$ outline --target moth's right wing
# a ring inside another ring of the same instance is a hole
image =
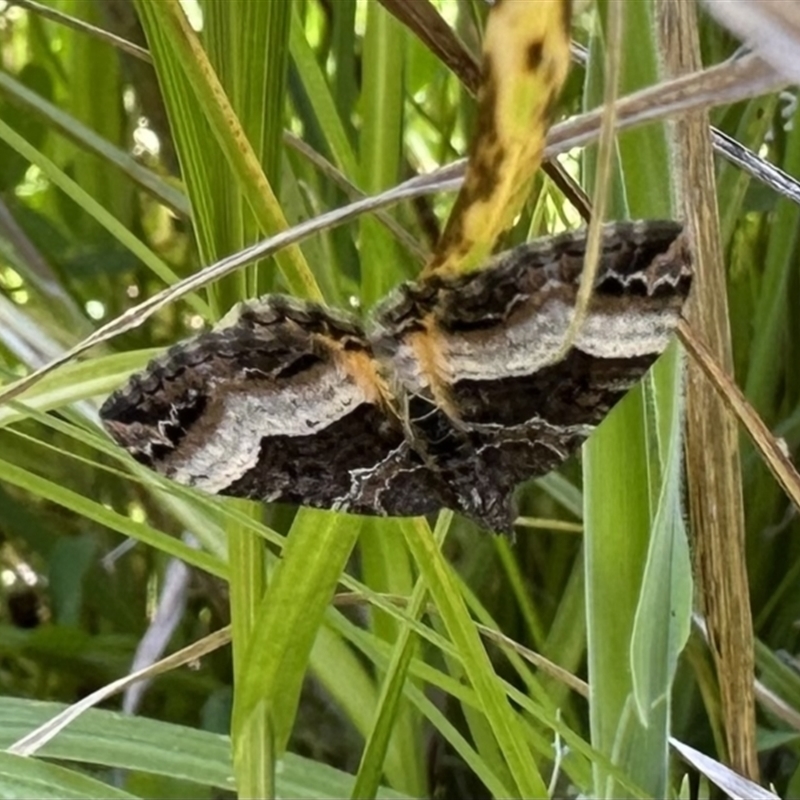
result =
[[[402,285],[377,308],[370,333],[377,355],[393,367],[409,395],[424,398],[450,421],[452,432],[446,437],[424,433],[430,442],[450,440],[437,458],[443,476],[460,498],[456,507],[489,527],[509,529],[513,507],[508,499],[516,484],[554,469],[574,452],[619,400],[640,379],[666,347],[674,331],[691,284],[691,255],[680,223],[668,221],[610,223],[602,229],[601,257],[595,287],[584,322],[571,348],[564,352],[566,337],[573,318],[586,248],[585,230],[534,241],[501,254],[478,272],[452,276],[432,275],[420,281]],[[416,424],[423,429],[431,425],[427,416]]]

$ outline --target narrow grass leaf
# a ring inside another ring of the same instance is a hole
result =
[[[187,198],[183,193],[152,171],[143,166],[129,153],[114,145],[78,119],[34,92],[6,72],[0,72],[0,92],[20,106],[35,114],[48,124],[49,128],[62,134],[83,149],[100,157],[104,163],[113,165],[122,173],[164,205],[185,218],[191,217],[191,209]]]
[[[658,704],[667,707],[678,656],[685,645],[690,631],[692,604],[692,569],[682,507],[683,418],[682,411],[682,360],[674,343],[657,373],[667,373],[672,379],[672,398],[658,404],[665,413],[671,410],[660,494],[655,512],[642,581],[642,589],[635,615],[631,643],[631,672],[637,712],[642,726],[649,727],[652,723],[651,714]],[[672,360],[672,369],[666,368],[668,359]]]
[[[380,779],[384,769],[384,762],[403,693],[410,663],[415,653],[416,639],[410,626],[404,625],[399,630],[393,649],[392,657],[384,676],[376,708],[373,727],[366,739],[352,798],[371,798],[380,784]],[[420,577],[415,584],[406,609],[408,615],[416,619],[424,613],[428,594],[424,580]],[[440,514],[434,534],[437,543],[440,547],[452,521],[453,513],[447,511]],[[424,790],[424,785],[419,785],[416,790]]]
[[[40,761],[6,753],[0,753],[0,798],[11,800],[65,800],[73,798],[77,800],[114,800],[128,798],[132,800],[135,796],[107,784],[74,771]]]
[[[33,147],[11,127],[0,119],[0,138],[29,161],[37,166],[48,179],[91,216],[157,276],[169,285],[177,283],[179,279],[173,270],[139,239],[135,236],[97,200],[64,172],[40,151]],[[199,298],[190,294],[186,301],[204,317],[208,317],[208,306]]]
[[[235,699],[233,725],[234,737],[262,701],[270,717],[277,756],[283,754],[292,725],[311,648],[328,604],[360,531],[359,522],[350,516],[301,508],[287,538],[280,563],[274,573],[255,619]]]
[[[171,62],[170,69],[182,71],[185,77],[182,83],[182,103],[187,101],[185,88],[188,84],[201,113],[205,115],[213,137],[230,166],[232,176],[251,208],[262,230],[266,232],[285,230],[288,226],[278,201],[247,138],[222,86],[177,0],[140,0],[137,4],[148,34],[154,36],[151,46],[157,71],[162,60]],[[276,258],[287,285],[294,295],[321,299],[318,287],[299,247],[293,245]],[[195,212],[200,214],[194,192],[190,192]],[[161,42],[158,50],[152,45],[157,41]]]
[[[465,671],[474,689],[513,777],[518,797],[540,797],[546,795],[547,789],[537,770],[527,746],[523,723],[511,708],[474,625],[450,568],[444,559],[426,523],[421,519],[412,527],[403,527],[407,542],[417,565],[428,584],[431,595],[452,640],[462,658]]]
[[[290,45],[292,57],[304,86],[319,126],[324,133],[335,164],[350,181],[356,181],[358,176],[358,165],[356,157],[328,84],[317,59],[305,36],[296,6],[294,6],[291,23]]]
[[[161,775],[227,791],[234,791],[230,737],[197,729],[105,710],[91,709],[75,721],[42,749],[41,756],[66,762],[84,763]],[[281,760],[277,774],[277,792],[283,798],[324,798],[348,796],[353,785],[353,777],[333,768],[287,752]],[[0,699],[0,749],[4,748],[66,709],[62,704],[41,702],[5,697]],[[381,787],[377,797],[400,798],[400,794]]]
[[[220,578],[227,578],[227,568],[223,562],[211,555],[188,546],[180,540],[162,533],[143,523],[137,522],[73,491],[21,468],[6,461],[0,460],[0,480],[4,481],[27,491],[40,498],[48,500],[120,533],[157,548],[163,552],[181,559],[185,562]]]
[[[25,405],[40,411],[45,411],[61,408],[85,399],[106,394],[117,387],[134,371],[142,367],[161,350],[152,349],[143,351],[133,351],[94,358],[89,361],[71,363],[55,374],[51,374],[22,396],[22,403],[0,406],[0,428],[26,418]]]
[[[403,85],[406,45],[404,28],[378,2],[367,5],[367,25],[364,36],[363,73],[364,77],[361,96],[362,118],[359,147],[360,159],[360,182],[366,192],[373,193],[397,183],[400,176],[400,160],[402,149],[404,98]],[[360,220],[361,300],[367,308],[386,294],[396,283],[403,271],[400,267],[401,251],[389,233],[374,219],[365,217]]]
[[[584,448],[586,607],[592,744],[646,792],[663,797],[668,787],[667,703],[661,704],[658,723],[651,719],[649,727],[642,725],[637,712],[631,663],[631,646],[644,583],[654,510],[653,504],[660,494],[659,469],[653,471],[650,454],[659,452],[658,435],[646,425],[647,411],[641,386],[634,388],[598,428]],[[618,172],[612,183],[609,210],[611,217],[658,218],[670,216],[670,161],[663,130],[651,127],[621,134],[618,138]],[[617,4],[626,13],[626,31],[638,34],[623,36],[621,41],[592,40],[587,76],[590,103],[601,100],[603,48],[624,47],[619,94],[629,92],[641,85],[658,81],[652,3],[622,3]],[[629,796],[600,763],[595,763],[595,783],[592,794],[599,798]],[[652,634],[668,638],[669,629],[659,631],[653,625]],[[669,411],[658,408],[656,420]]]

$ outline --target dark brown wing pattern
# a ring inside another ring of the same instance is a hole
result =
[[[672,222],[634,222],[609,224],[603,230],[603,254],[589,314],[573,348],[560,361],[557,357],[571,318],[584,257],[585,233],[579,232],[535,241],[504,253],[480,272],[448,278],[436,276],[398,287],[374,312],[366,333],[352,316],[278,295],[243,305],[218,328],[174,347],[107,400],[100,413],[111,435],[138,459],[176,481],[215,493],[371,514],[414,516],[450,506],[491,530],[510,531],[515,514],[511,495],[518,483],[551,470],[567,459],[665,348],[674,329],[691,282],[690,257],[680,224]]]
[[[129,380],[128,386],[109,397],[100,412],[110,434],[137,459],[177,482],[218,494],[379,514],[399,513],[391,497],[383,497],[379,487],[364,481],[364,475],[406,469],[413,474],[413,454],[409,453],[400,421],[386,405],[390,402],[360,325],[353,317],[316,305],[277,295],[241,305],[219,328],[178,345]],[[420,491],[426,482],[414,483],[414,498],[401,506],[421,515],[440,508],[438,495],[425,499]]]
[[[573,347],[563,359],[559,356],[572,317],[585,253],[585,231],[535,241],[500,255],[481,272],[402,285],[377,310],[373,343],[381,357],[393,364],[408,394],[426,399],[450,424],[447,451],[457,439],[459,455],[453,460],[446,451],[437,457],[446,480],[457,492],[457,508],[495,530],[509,530],[515,516],[511,496],[517,483],[551,471],[573,453],[615,404],[641,377],[667,346],[691,284],[690,255],[680,224],[669,221],[611,223],[603,228],[601,261],[589,313]],[[434,423],[428,414],[413,424],[423,429],[422,439]],[[471,469],[463,469],[467,452]]]

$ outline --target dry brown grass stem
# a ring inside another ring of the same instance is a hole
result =
[[[754,640],[745,557],[745,527],[737,423],[722,400],[705,379],[697,363],[690,363],[687,380],[686,464],[695,561],[700,601],[706,618],[708,639],[716,667],[729,762],[736,771],[757,782],[758,778],[754,692]],[[733,372],[724,262],[721,249],[713,158],[707,114],[698,110],[681,118],[675,125],[675,173],[678,198],[693,244],[695,259],[695,282],[687,311],[693,327],[704,340],[723,371]],[[660,0],[659,34],[665,67],[673,75],[687,74],[701,67],[695,3],[687,0]]]

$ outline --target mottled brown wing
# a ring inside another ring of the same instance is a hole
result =
[[[602,255],[593,296],[585,322],[572,348],[563,359],[560,353],[572,318],[585,252],[585,232],[570,233],[520,246],[500,256],[478,273],[450,278],[433,276],[423,282],[404,284],[377,309],[370,335],[379,357],[394,368],[398,380],[418,402],[419,412],[411,420],[421,439],[444,444],[430,446],[443,477],[454,488],[460,510],[494,529],[509,530],[513,519],[512,493],[517,483],[552,470],[574,452],[619,399],[636,383],[664,350],[674,330],[691,283],[689,251],[680,224],[668,221],[612,223],[603,229]],[[433,416],[425,411],[426,405],[439,410]]]
[[[393,413],[369,345],[355,319],[317,305],[271,295],[263,300],[242,305],[217,329],[176,346],[131,379],[126,387],[107,398],[100,415],[115,440],[142,462],[175,481],[213,493],[371,514],[415,515],[435,511],[442,507],[437,478],[407,445],[402,424]]]
[[[451,507],[490,529],[510,532],[514,519],[513,490],[522,480],[551,471],[567,458],[663,351],[675,326],[691,280],[688,250],[679,225],[671,222],[615,223],[604,228],[602,258],[589,313],[572,349],[562,359],[561,350],[572,315],[584,257],[585,237],[580,233],[540,240],[504,253],[478,274],[448,278],[437,275],[399,288],[377,309],[368,339],[355,319],[317,305],[274,295],[240,307],[223,327],[173,348],[108,399],[100,413],[113,437],[139,459],[174,480],[216,493],[370,514],[413,516]],[[390,374],[398,400],[393,400],[381,374]]]

